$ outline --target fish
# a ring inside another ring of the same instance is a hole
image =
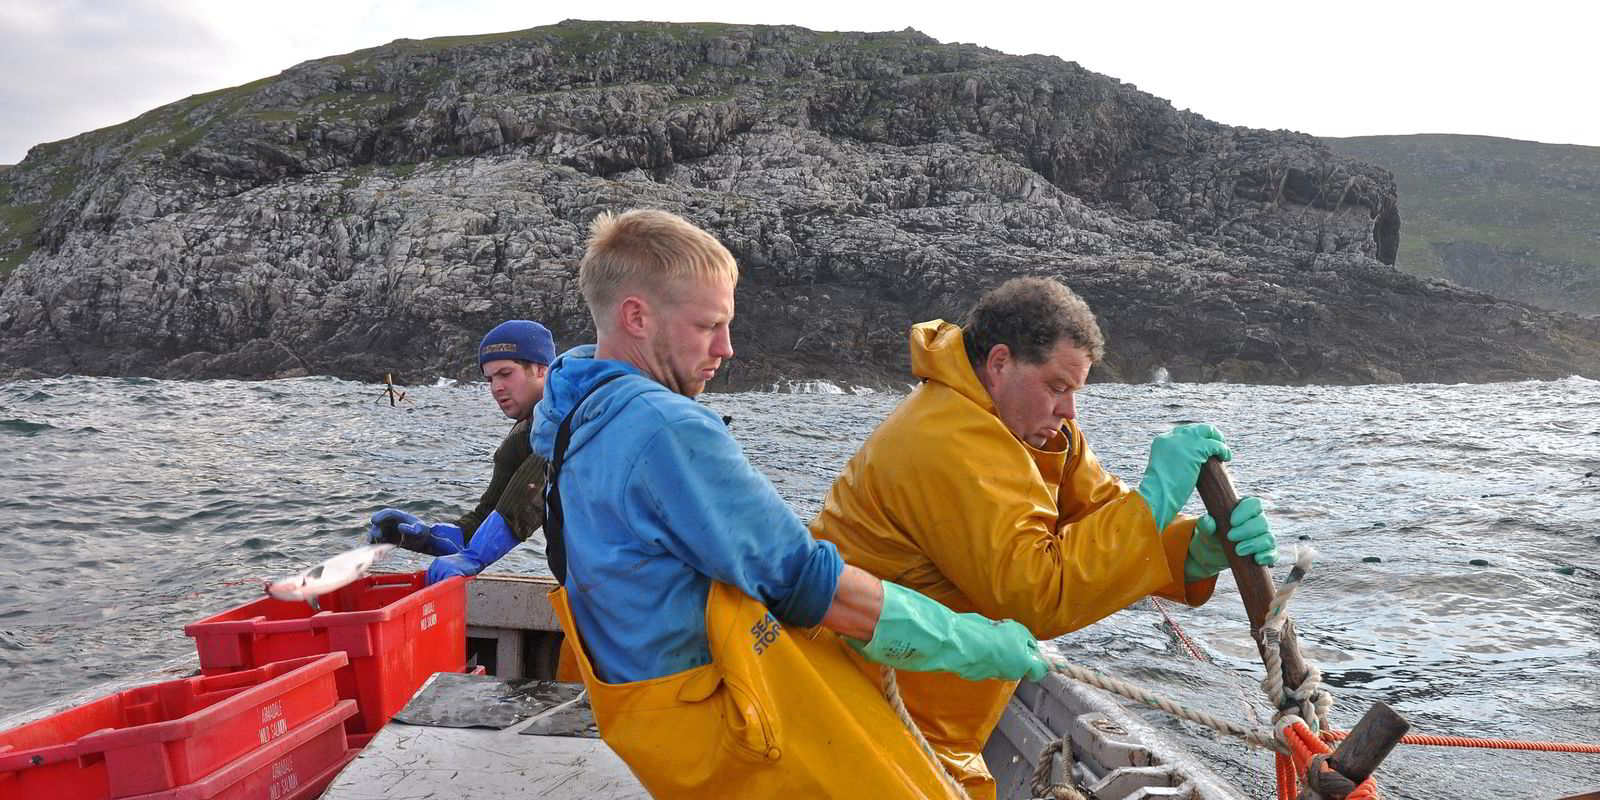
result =
[[[373,564],[395,549],[395,544],[380,543],[361,546],[347,551],[289,577],[267,583],[265,587],[266,593],[276,599],[287,601],[305,600],[314,609],[321,610],[317,602],[319,596],[336,591],[366,576]]]

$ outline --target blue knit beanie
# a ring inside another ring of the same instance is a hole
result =
[[[509,320],[498,325],[485,335],[480,344],[478,357],[480,368],[487,362],[504,359],[513,359],[548,365],[555,357],[554,341],[549,330],[539,323],[526,320]]]

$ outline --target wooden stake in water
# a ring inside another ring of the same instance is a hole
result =
[[[384,392],[378,399],[380,402],[385,396],[389,400],[391,407],[395,407],[398,401],[406,400],[406,393],[403,391],[397,391],[394,385],[392,373],[386,373],[385,378],[386,388]]]

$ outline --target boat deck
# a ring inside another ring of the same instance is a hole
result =
[[[457,797],[496,798],[589,798],[593,800],[643,800],[649,796],[626,767],[600,739],[560,736],[530,736],[478,728],[448,728],[391,723],[383,729],[322,795],[325,800],[415,800]]]

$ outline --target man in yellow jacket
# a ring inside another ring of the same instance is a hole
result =
[[[1152,593],[1195,606],[1207,601],[1226,562],[1211,519],[1179,516],[1207,457],[1232,457],[1217,431],[1209,425],[1183,425],[1153,441],[1150,462],[1138,490],[1131,490],[1099,464],[1075,421],[1074,396],[1103,352],[1103,337],[1088,305],[1057,281],[1019,277],[980,298],[964,327],[939,320],[911,328],[911,367],[923,383],[880,425],[836,480],[810,530],[820,539],[835,543],[845,561],[937,600],[953,610],[1022,622],[1042,641],[1084,627]],[[1016,684],[997,680],[970,682],[950,674],[898,672],[903,699],[946,767],[977,798],[994,798],[995,786],[980,753]],[[1241,554],[1269,564],[1275,559],[1275,544],[1257,498],[1246,498],[1232,515],[1230,536]]]

